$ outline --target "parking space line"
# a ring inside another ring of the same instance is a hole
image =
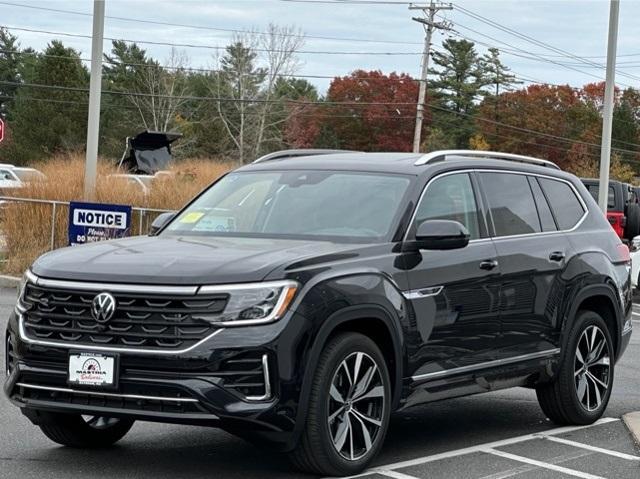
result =
[[[378,469],[374,472],[377,474],[396,479],[420,479],[413,476],[412,476],[396,471],[382,469]]]
[[[484,444],[482,444],[461,449],[448,451],[434,455],[426,456],[390,464],[374,467],[356,475],[350,476],[348,478],[357,478],[377,473],[382,474],[382,471],[388,471],[420,465],[444,459],[470,454],[477,452],[482,452],[486,449],[490,449],[502,447],[522,442],[552,435],[554,436],[585,429],[614,422],[621,421],[617,418],[603,418],[590,425],[582,426],[569,426],[553,429],[538,433],[534,433]]]
[[[589,445],[582,443],[564,439],[552,436],[539,436],[546,440],[547,440],[575,447],[603,454],[605,454],[632,461],[640,461],[640,457],[620,452]]]
[[[584,479],[607,479],[602,477],[570,469],[550,463],[540,461],[498,450],[488,448],[481,451],[486,453],[498,456],[515,461],[546,469]]]

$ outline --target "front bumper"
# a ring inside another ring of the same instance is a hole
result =
[[[4,386],[5,395],[37,423],[37,415],[32,412],[41,410],[85,414],[96,414],[163,422],[216,426],[233,432],[248,430],[267,437],[275,442],[287,443],[294,428],[298,389],[295,385],[299,380],[295,359],[276,354],[288,348],[278,348],[286,321],[282,320],[268,325],[225,329],[187,352],[172,354],[168,352],[146,353],[122,350],[118,351],[120,367],[118,386],[113,390],[98,390],[67,385],[68,354],[74,347],[55,347],[33,341],[21,332],[19,315],[12,313],[7,332],[7,365],[10,372]]]

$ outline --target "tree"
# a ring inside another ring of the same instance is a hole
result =
[[[485,102],[493,105],[493,120],[496,122],[494,130],[495,134],[498,135],[498,122],[500,121],[499,108],[500,96],[501,90],[508,90],[517,84],[521,84],[505,65],[501,62],[498,48],[489,48],[489,53],[484,55],[479,62],[481,62],[486,83]],[[495,140],[495,136],[491,140]]]
[[[79,52],[71,48],[67,48],[59,41],[53,40],[41,55],[36,56],[27,82],[50,87],[49,88],[23,85],[18,88],[13,109],[13,141],[11,154],[13,161],[19,163],[39,158],[43,155],[49,155],[60,151],[84,148],[86,136],[87,106],[89,73],[82,63]]]
[[[236,37],[235,41],[226,48],[226,53],[220,60],[220,71],[211,75],[210,94],[221,99],[215,102],[218,115],[235,150],[235,156],[243,164],[247,158],[251,158],[251,152],[255,151],[256,139],[256,118],[261,112],[258,103],[262,85],[267,75],[267,69],[256,66],[257,55],[255,51],[256,37],[246,35]],[[221,98],[230,99],[224,102]]]
[[[523,83],[516,79],[514,74],[510,73],[510,69],[504,65],[500,59],[500,51],[496,48],[488,48],[489,53],[485,55],[480,59],[482,71],[484,78],[485,87],[488,87],[488,92],[497,98],[500,94],[502,89],[508,89],[512,86]]]
[[[0,83],[0,117],[7,118],[11,109],[13,101],[13,97],[17,89],[20,78],[19,72],[20,70],[20,56],[21,54],[17,37],[13,35],[4,27],[0,27],[0,82],[8,82],[13,84]]]
[[[434,120],[439,128],[451,136],[456,146],[462,148],[466,148],[474,131],[474,122],[472,116],[476,109],[475,101],[481,94],[482,89],[488,82],[486,75],[484,62],[481,62],[475,49],[474,43],[464,40],[447,39],[443,42],[444,52],[433,52],[433,62],[438,67],[430,70],[437,77],[428,83],[435,99],[435,105]]]
[[[408,75],[393,73],[386,75],[379,71],[369,71],[357,70],[348,76],[335,78],[331,83],[326,100],[339,105],[327,105],[322,108],[323,122],[332,133],[325,132],[326,138],[336,135],[340,147],[365,151],[411,151],[416,110],[415,102],[418,94],[418,83]]]
[[[296,57],[296,52],[304,45],[304,38],[301,32],[292,27],[280,27],[270,24],[265,35],[261,35],[258,44],[265,53],[266,69],[265,83],[262,92],[259,110],[255,144],[253,153],[256,157],[264,152],[264,143],[281,143],[281,126],[287,119],[281,114],[286,111],[279,102],[273,102],[277,97],[279,80],[282,87],[282,77],[291,75],[298,69],[300,64]],[[275,109],[280,114],[273,114]]]
[[[476,122],[478,132],[487,138],[492,138],[491,147],[496,150],[547,158],[562,165],[565,161],[567,152],[572,144],[561,138],[579,139],[578,135],[584,132],[584,128],[577,129],[576,125],[580,123],[576,119],[585,114],[583,105],[579,99],[579,94],[569,86],[531,85],[524,89],[502,93],[498,105],[498,113],[501,121],[497,125],[492,119],[494,112],[494,104],[484,101],[479,107]]]

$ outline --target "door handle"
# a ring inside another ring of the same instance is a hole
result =
[[[549,254],[549,260],[559,262],[565,259],[565,253],[561,251],[555,251]]]
[[[485,260],[480,263],[479,268],[485,270],[492,270],[498,266],[498,261],[496,260]]]

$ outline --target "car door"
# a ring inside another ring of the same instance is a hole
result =
[[[408,236],[409,240],[414,239],[417,225],[428,219],[443,219],[459,221],[469,230],[471,241],[462,249],[439,251],[433,250],[417,252],[407,258],[409,291],[406,295],[413,308],[418,338],[413,380],[428,380],[471,368],[494,359],[493,348],[500,332],[498,313],[499,270],[496,251],[492,242],[487,236],[485,222],[480,214],[479,201],[473,177],[470,172],[454,172],[437,176],[428,183],[419,202]]]
[[[492,233],[497,251],[501,274],[500,303],[500,316],[502,332],[496,351],[499,360],[529,355],[543,354],[556,348],[559,331],[561,302],[565,291],[562,275],[572,251],[570,244],[556,221],[537,176],[508,172],[480,172],[479,176],[488,209]]]

